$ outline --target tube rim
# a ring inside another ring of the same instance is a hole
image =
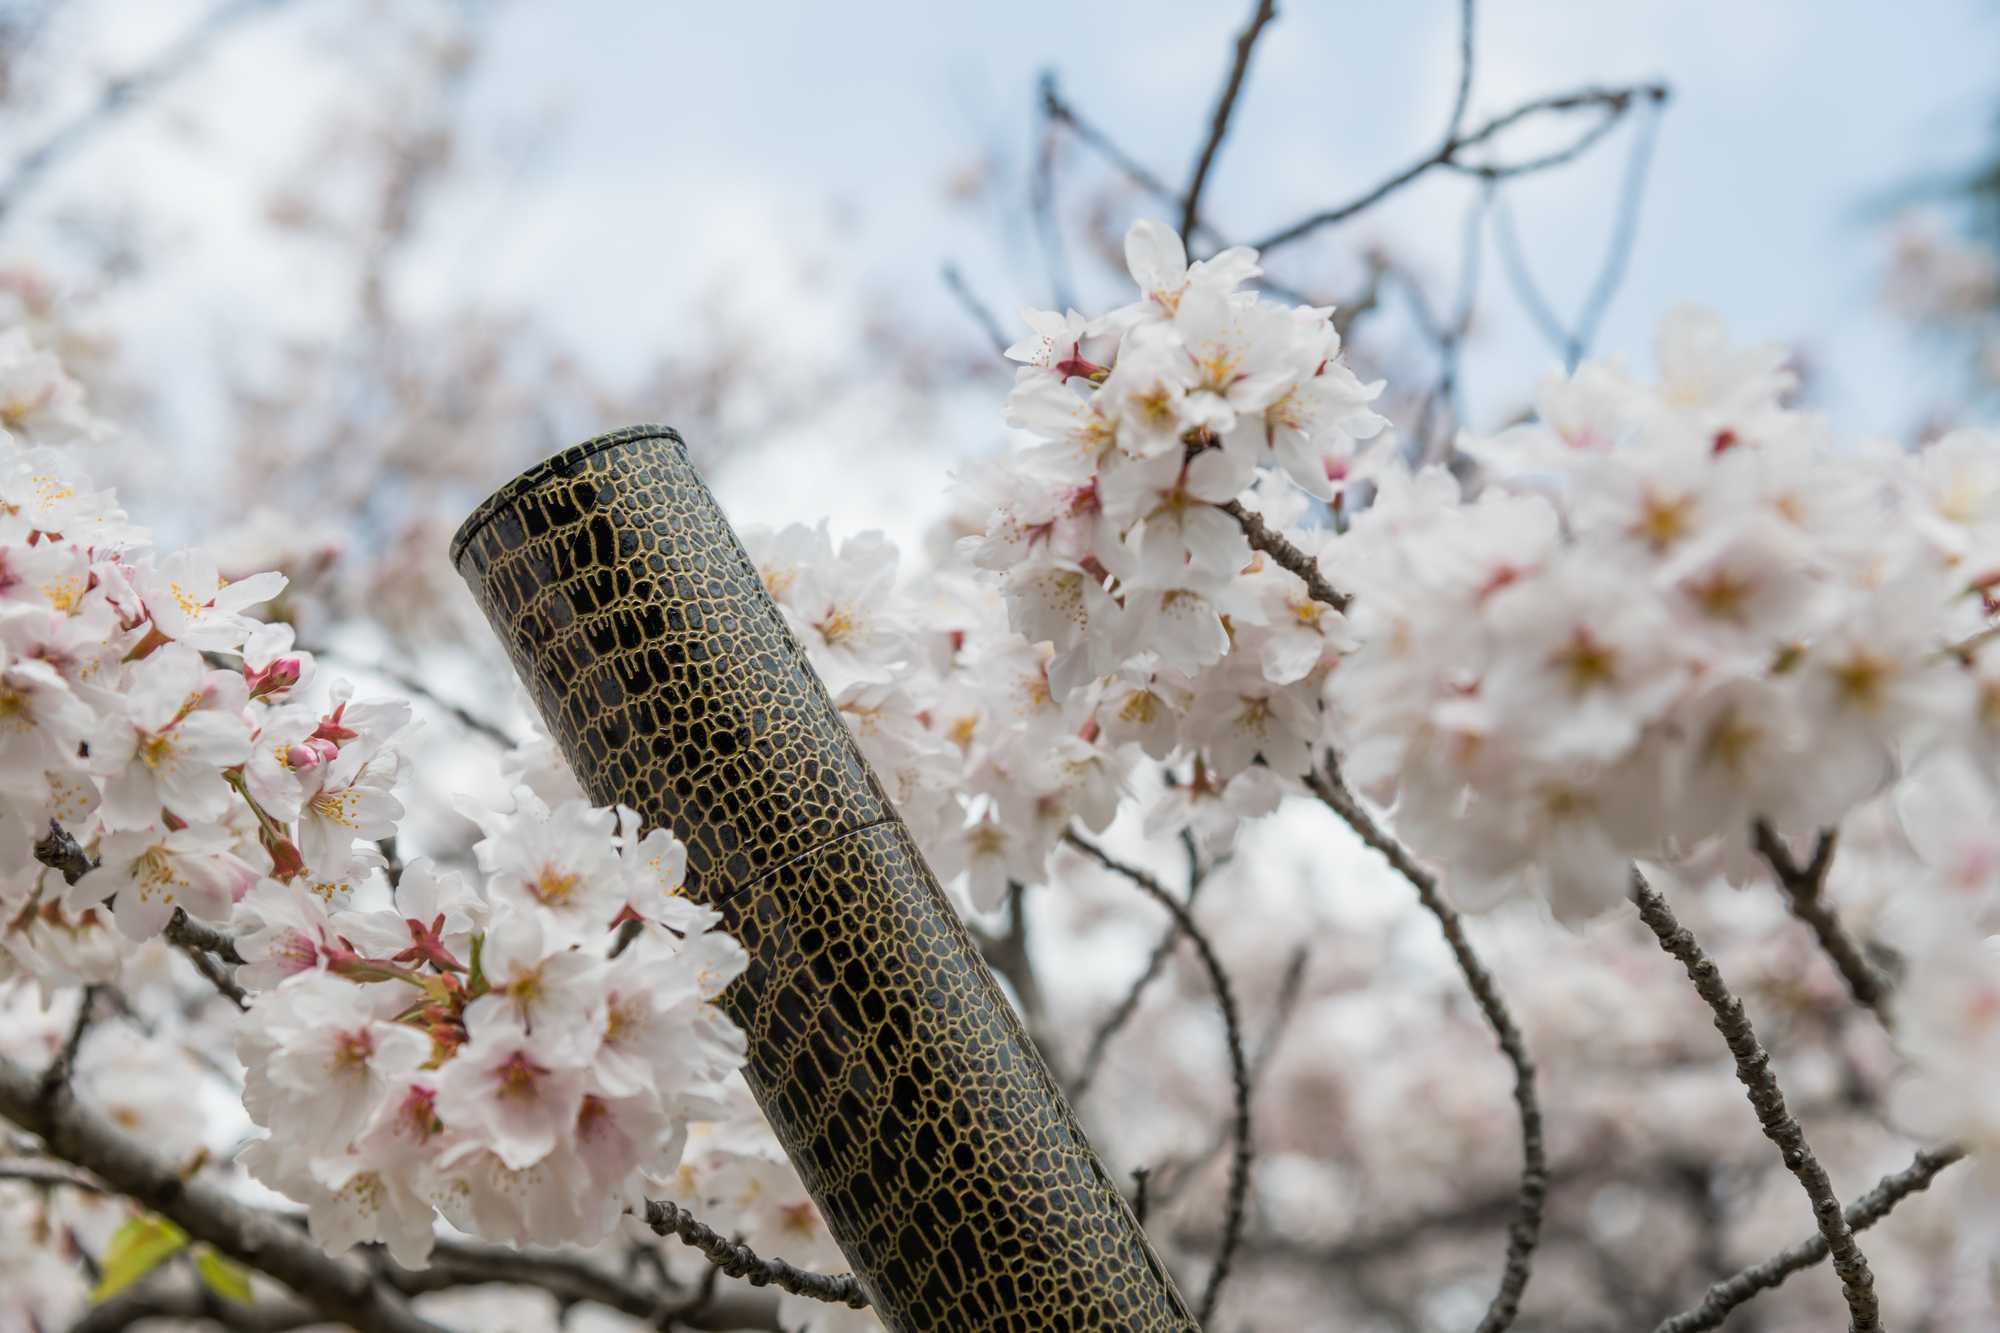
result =
[[[673,427],[660,424],[639,424],[597,436],[552,455],[526,469],[486,498],[460,525],[449,546],[449,560],[454,569],[458,568],[468,547],[483,527],[507,507],[548,481],[574,476],[581,468],[583,461],[595,454],[632,441],[657,438],[667,439],[684,450],[686,442]]]

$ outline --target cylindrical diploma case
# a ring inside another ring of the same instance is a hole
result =
[[[725,519],[671,429],[646,425],[595,438],[535,466],[483,503],[454,537],[452,559],[502,641],[554,738],[594,803],[625,803],[688,844],[687,894],[717,907],[751,961],[720,1002],[748,1036],[748,1081],[884,1323],[893,1330],[1193,1330],[1196,1326]]]

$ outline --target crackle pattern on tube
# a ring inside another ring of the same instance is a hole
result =
[[[741,547],[672,429],[646,425],[595,438],[535,466],[486,501],[458,531],[451,554],[592,801],[629,805],[688,844],[687,893],[718,907],[751,960],[722,1003],[749,1036],[749,1082],[884,1323],[893,1330],[1194,1330],[1195,1324]]]

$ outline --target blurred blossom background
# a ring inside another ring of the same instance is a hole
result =
[[[1002,449],[1016,306],[1101,311],[1131,298],[1121,243],[1135,219],[1180,220],[1089,136],[1172,183],[1186,180],[1248,5],[1164,1],[992,6],[309,0],[64,0],[0,5],[0,299],[75,371],[121,434],[76,449],[165,548],[200,540],[237,573],[280,568],[292,579],[281,612],[333,672],[420,697],[406,852],[466,863],[475,833],[448,795],[504,796],[494,737],[529,738],[526,706],[444,553],[451,531],[482,497],[533,461],[597,432],[645,420],[677,426],[738,526],[829,522],[836,536],[882,529],[913,569],[955,538],[951,474]],[[1908,447],[1993,415],[2000,365],[2000,14],[1983,2],[1489,0],[1478,8],[1467,124],[1576,88],[1644,88],[1574,160],[1512,179],[1440,170],[1266,258],[1269,280],[1342,314],[1350,356],[1413,456],[1521,419],[1548,365],[1622,350],[1643,372],[1660,313],[1684,300],[1721,311],[1739,344],[1777,338],[1842,439],[1879,435]],[[1469,1328],[1489,1296],[1519,1161],[1505,1070],[1408,890],[1321,811],[1289,809],[1239,842],[1204,910],[1265,1032],[1252,1254],[1224,1306],[1228,1328]],[[1629,919],[1564,933],[1524,906],[1473,923],[1544,1065],[1558,1187],[1525,1328],[1649,1327],[1720,1274],[1795,1240],[1803,1211],[1746,1111],[1701,1005]],[[1456,2],[1286,4],[1261,43],[1205,195],[1204,217],[1229,240],[1256,242],[1435,153],[1460,77]],[[1768,1036],[1848,1191],[1908,1159],[1882,1136],[1878,1096],[1890,1057],[1772,896],[1715,888],[1684,910],[1771,1018]],[[1221,1082],[1203,978],[1184,955],[1109,1053],[1083,1113],[1118,1172],[1152,1166],[1169,1257],[1198,1271],[1224,1171]],[[1125,887],[1086,876],[1028,903],[1047,1024],[1073,1060],[1149,958],[1160,926]],[[1936,1200],[1899,1210],[1869,1252],[1896,1315],[1977,1328],[1992,1297],[1945,1265]],[[1840,1298],[1823,1269],[1728,1326],[1777,1329],[1832,1318]],[[1564,152],[1593,118],[1532,119],[1492,143],[1495,163]],[[1870,844],[1864,827],[1840,873],[1863,884]]]

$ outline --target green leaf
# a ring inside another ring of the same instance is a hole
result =
[[[217,1295],[228,1300],[247,1305],[254,1303],[249,1270],[216,1251],[204,1246],[195,1253],[195,1266],[202,1282]]]
[[[188,1245],[189,1237],[170,1221],[146,1214],[128,1221],[114,1234],[100,1262],[100,1280],[92,1295],[93,1304],[101,1303],[138,1281],[164,1261]]]

